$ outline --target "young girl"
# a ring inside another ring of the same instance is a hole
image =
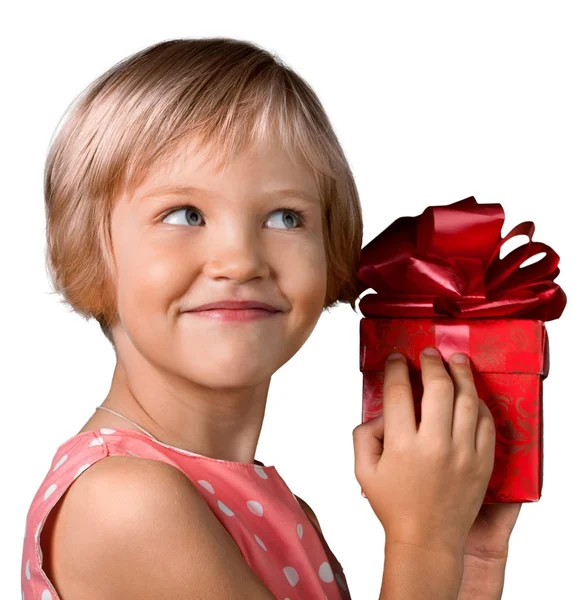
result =
[[[341,566],[324,539],[313,510],[292,493],[275,467],[254,460],[271,376],[305,344],[323,310],[347,301],[353,309],[358,293],[354,275],[362,242],[362,218],[357,190],[342,149],[312,88],[274,56],[250,43],[229,39],[170,40],[131,55],[100,77],[81,96],[53,141],[45,169],[48,263],[56,291],[83,317],[97,319],[117,358],[108,396],[76,434],[57,448],[49,470],[30,504],[22,556],[22,599],[142,600],[226,599],[335,600],[351,598]],[[484,494],[493,461],[493,426],[483,404],[477,421],[470,421],[472,447],[477,433],[481,452],[471,453],[460,470],[428,461],[428,454],[408,454],[405,463],[377,462],[387,427],[381,418],[354,429],[357,478],[386,531],[389,526],[391,569],[400,569],[399,580],[386,568],[381,595],[408,585],[406,598],[436,597],[437,590],[456,590],[462,543]],[[408,386],[402,360],[385,369],[385,413],[390,392]],[[463,413],[477,419],[477,398],[469,387],[469,366],[456,366],[462,374],[464,397],[472,410]],[[439,357],[426,357],[425,387],[446,373]],[[404,415],[392,405],[388,420],[403,431],[413,399],[408,397]],[[427,543],[419,534],[444,514]],[[388,486],[388,476],[401,482],[405,472],[408,486]],[[417,499],[430,498],[427,514]],[[453,406],[453,395],[436,398]],[[426,554],[408,554],[412,546],[426,551]]]
[[[324,308],[357,298],[352,275],[362,243],[361,207],[349,167],[318,100],[306,83],[267,52],[245,42],[225,39],[181,39],[156,44],[120,62],[94,82],[79,99],[51,145],[45,172],[48,256],[54,286],[78,314],[97,319],[115,351],[117,361],[108,395],[80,431],[60,446],[29,510],[23,553],[22,582],[24,599],[232,598],[261,596],[255,590],[269,590],[278,598],[349,598],[348,587],[340,565],[330,550],[308,505],[292,494],[275,467],[253,460],[264,416],[270,377],[300,349],[312,332]],[[211,303],[239,310],[201,310]],[[190,585],[202,578],[204,587]]]

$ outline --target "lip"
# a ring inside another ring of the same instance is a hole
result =
[[[214,311],[218,310],[223,311],[238,311],[254,309],[259,309],[263,311],[267,311],[273,313],[282,312],[270,304],[258,301],[220,301],[204,304],[184,312],[195,312]]]
[[[190,314],[202,318],[211,319],[224,322],[240,321],[254,321],[260,319],[270,319],[282,314],[282,311],[274,311],[257,308],[235,308],[233,309],[221,308],[216,309],[202,310],[186,311],[186,314]]]

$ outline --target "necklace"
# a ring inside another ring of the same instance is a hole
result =
[[[133,421],[125,416],[107,407],[102,406],[98,406],[95,408],[107,411],[122,418],[123,418],[132,424],[154,440],[158,442],[163,445],[166,445],[155,437],[149,432]],[[254,464],[261,466],[265,466],[260,461],[254,460]],[[196,454],[195,452],[191,454]],[[220,458],[216,460],[221,460]]]
[[[156,441],[161,442],[156,437],[136,423],[130,419],[119,413],[107,407],[101,406],[97,406],[96,409],[104,410],[123,418],[132,424],[139,429],[144,433]]]

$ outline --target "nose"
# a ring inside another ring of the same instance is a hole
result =
[[[224,277],[239,282],[243,282],[258,277],[265,277],[269,274],[271,267],[266,257],[264,248],[258,241],[255,231],[238,228],[234,231],[223,232],[218,238],[217,232],[213,242],[207,249],[207,259],[203,270],[207,276],[213,278],[220,278]]]

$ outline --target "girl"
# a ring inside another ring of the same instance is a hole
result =
[[[81,96],[50,147],[45,176],[48,264],[55,288],[78,314],[97,320],[116,353],[116,363],[108,395],[80,431],[60,445],[28,511],[22,559],[22,599],[145,600],[227,599],[234,598],[305,600],[350,598],[346,579],[309,506],[293,494],[275,468],[254,459],[265,410],[270,377],[298,351],[310,335],[324,309],[358,298],[354,274],[362,242],[361,208],[352,173],[317,96],[301,78],[266,51],[243,41],[218,38],[169,40],[152,46],[120,62],[96,80]],[[478,411],[468,364],[458,366],[468,434],[463,443],[477,448],[457,470],[450,451],[445,465],[430,460],[432,445],[394,460],[379,460],[383,440],[407,431],[412,400],[400,392],[408,387],[404,362],[396,359],[385,371],[385,413],[398,396],[388,415],[354,429],[356,475],[383,527],[391,532],[381,598],[404,589],[405,598],[438,597],[436,593],[458,590],[463,562],[462,543],[482,501],[493,462],[493,425],[485,404]],[[431,385],[448,376],[439,357],[425,357],[425,400]],[[454,407],[448,387],[436,397],[440,406]],[[386,486],[389,478],[401,481],[405,472],[408,484],[396,490]],[[429,498],[428,512],[412,501]],[[387,435],[388,421],[398,426]]]
[[[253,460],[265,412],[270,377],[302,347],[325,308],[357,298],[352,275],[362,243],[361,207],[352,175],[319,101],[305,82],[265,51],[245,42],[225,39],[181,39],[156,44],[120,62],[96,80],[79,99],[50,147],[45,176],[48,263],[54,286],[78,314],[97,319],[117,354],[109,394],[77,434],[60,446],[29,510],[23,553],[23,597],[92,599],[266,597],[267,589],[278,598],[349,598],[348,587],[340,565],[329,549],[307,504],[293,495],[275,468]],[[208,310],[215,302],[223,309]]]

